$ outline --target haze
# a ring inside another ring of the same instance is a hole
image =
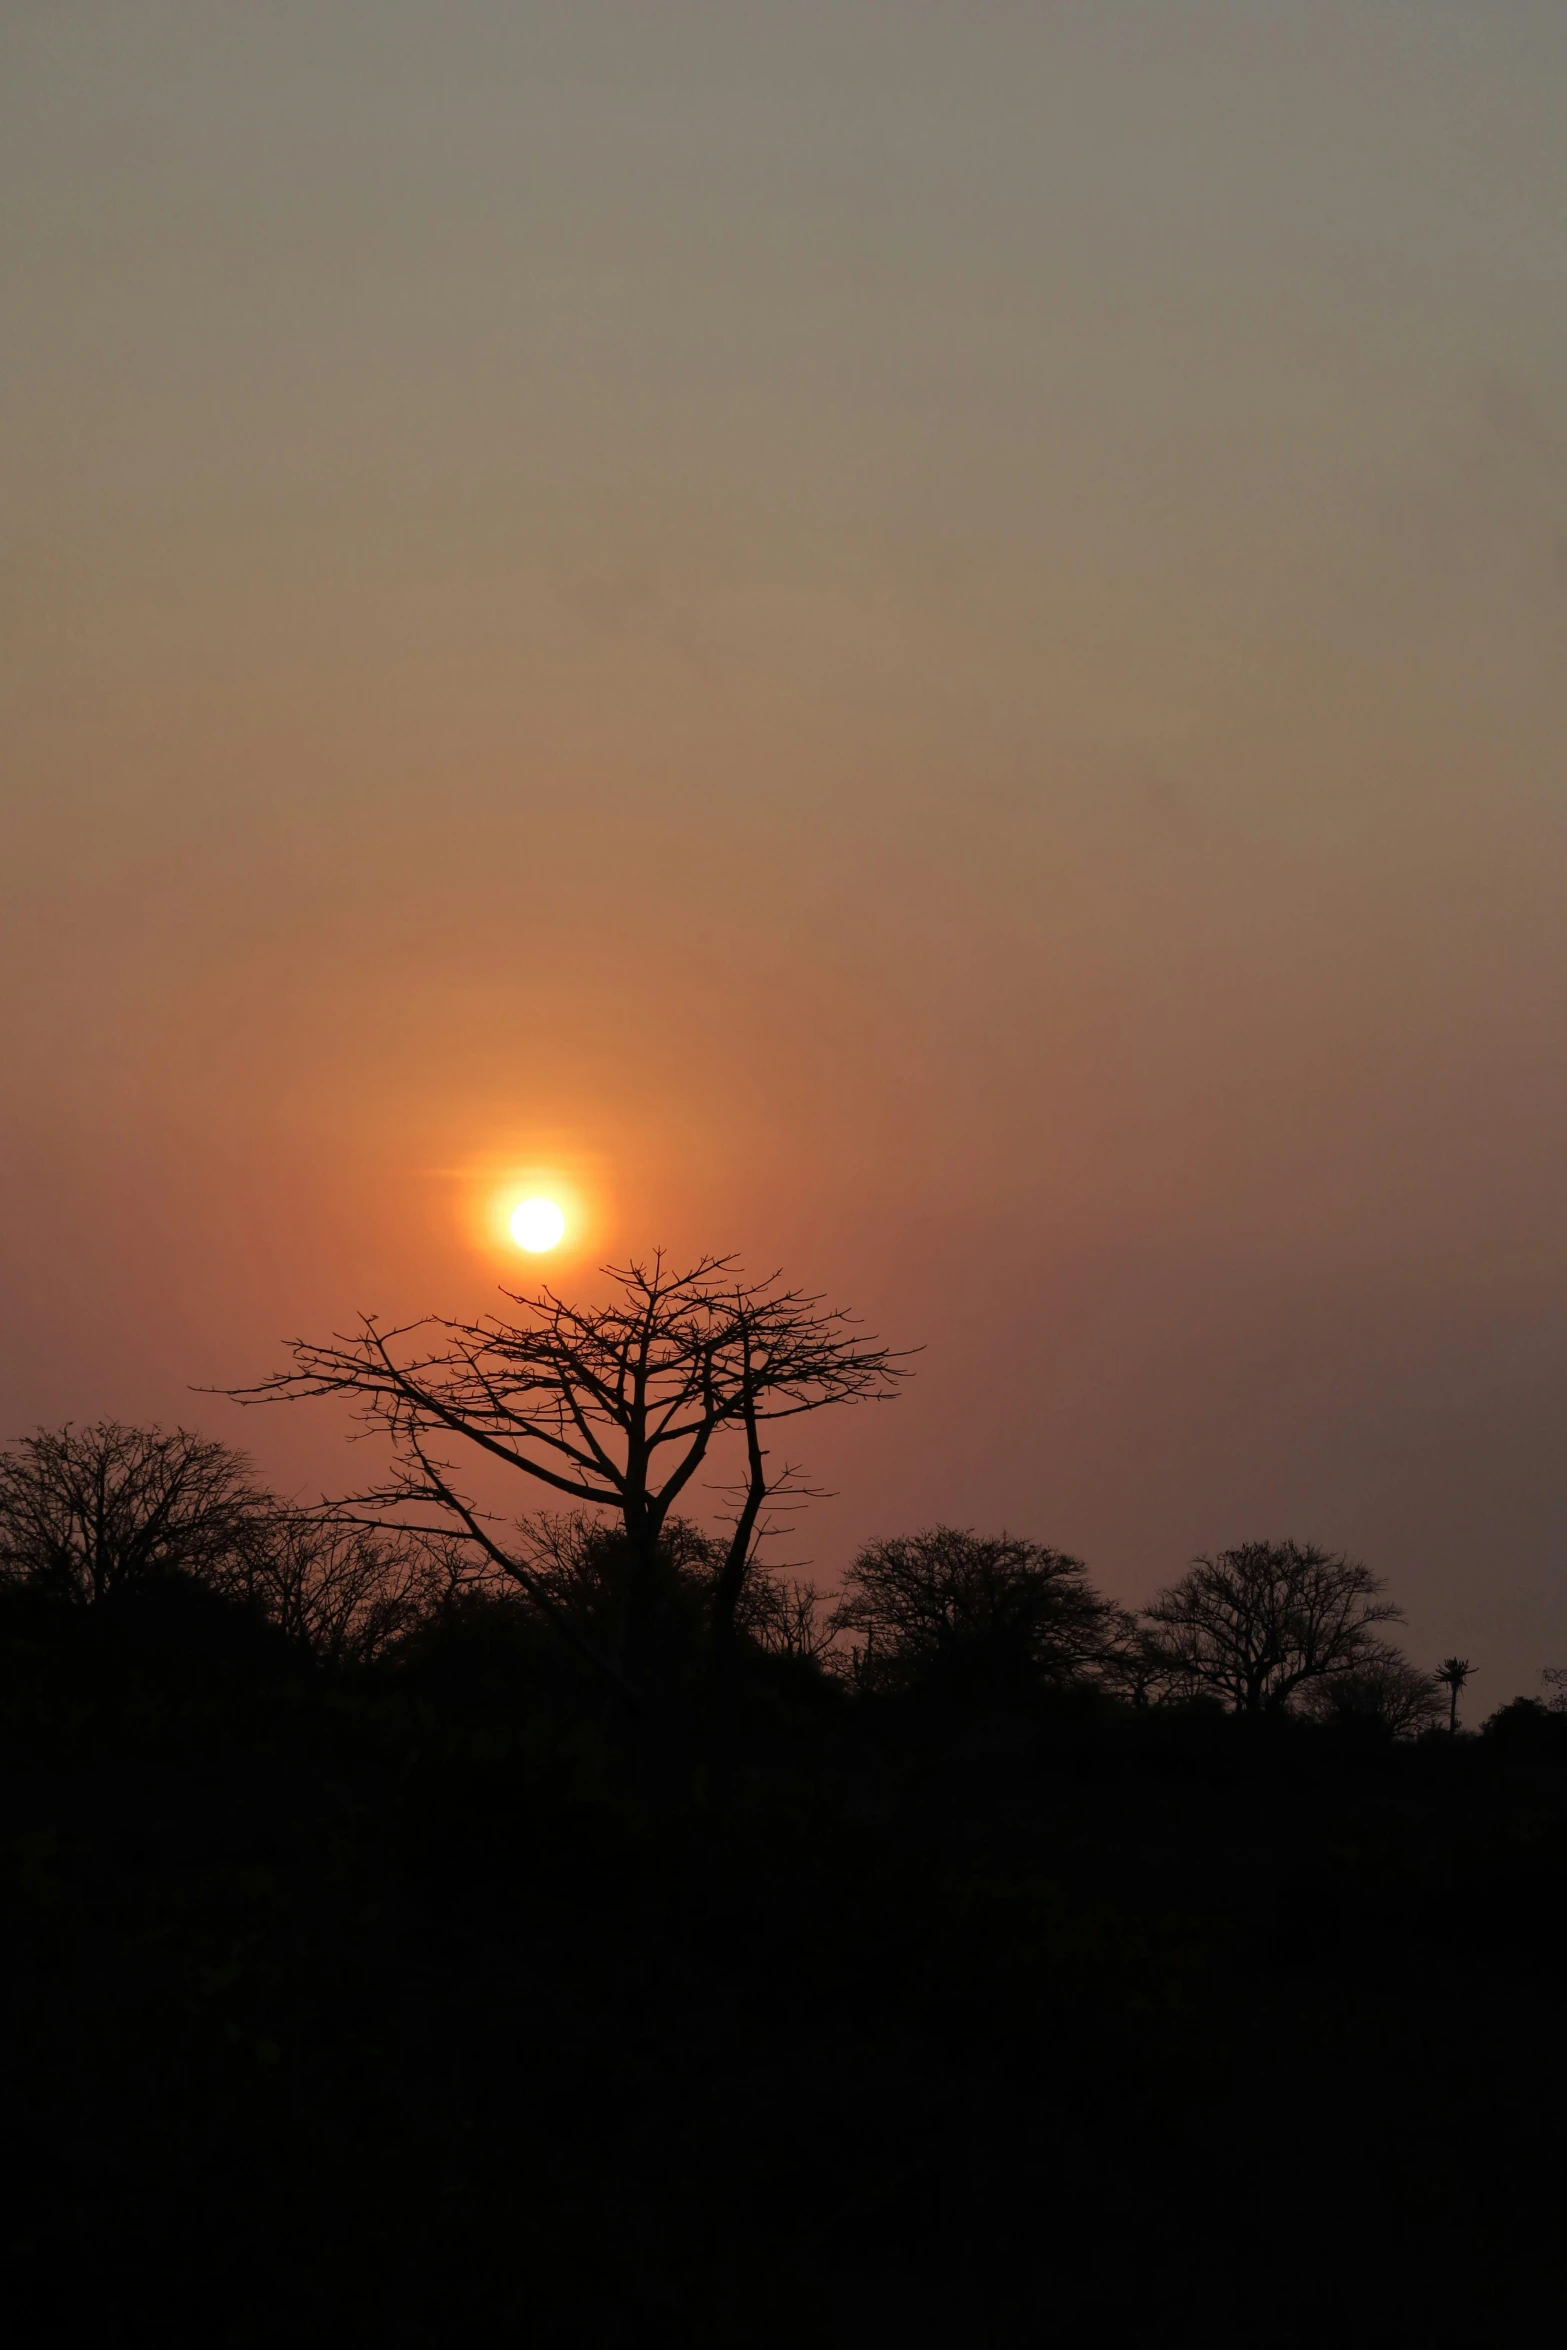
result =
[[[3,1434],[71,1417],[192,1419],[303,1487],[342,1480],[338,1425],[190,1395],[274,1367],[282,1335],[342,1328],[357,1310],[470,1312],[542,1266],[479,1244],[471,1202],[511,1170],[556,1172],[594,1203],[593,1248],[549,1277],[658,1244],[780,1266],[926,1354],[903,1401],[808,1431],[804,1460],[839,1495],[802,1519],[791,1551],[830,1584],[859,1537],[941,1518],[1065,1546],[1130,1602],[1222,1542],[1289,1534],[1362,1554],[1407,1606],[1412,1655],[1472,1654],[1481,1710],[1567,1658],[1562,1195],[1567,1020],[1562,749],[1567,733],[1567,15],[1551,4],[784,4],[11,4],[0,21],[0,330],[5,347]]]

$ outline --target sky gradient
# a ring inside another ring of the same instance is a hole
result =
[[[1272,1534],[1349,1547],[1391,1578],[1418,1658],[1469,1653],[1482,1709],[1567,1659],[1567,793],[1567,13],[1520,0],[1073,6],[728,0],[699,5],[13,0],[0,18],[3,1036],[3,1430],[96,1415],[194,1420],[311,1490],[345,1475],[330,1418],[249,1414],[187,1390],[273,1368],[280,1338],[379,1312],[475,1311],[528,1265],[484,1236],[484,1203],[526,1175],[569,1186],[584,1218],[554,1277],[588,1284],[598,1256],[726,1248],[856,1305],[888,1339],[927,1348],[901,1402],[812,1429],[803,1458],[839,1495],[802,1521],[791,1552],[831,1583],[859,1537],[941,1518],[1058,1543],[1134,1602],[1208,1546]]]

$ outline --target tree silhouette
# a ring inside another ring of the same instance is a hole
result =
[[[1023,1703],[1045,1683],[1071,1681],[1123,1645],[1127,1618],[1091,1589],[1082,1561],[1006,1533],[992,1538],[940,1525],[913,1535],[874,1542],[862,1550],[847,1573],[844,1597],[832,1615],[833,1630],[860,1642],[851,1671],[861,1686],[887,1688],[925,1687],[993,1704]]]
[[[139,1429],[108,1422],[36,1433],[0,1456],[0,1583],[31,1583],[88,1605],[170,1578],[193,1580],[226,1599],[239,1602],[326,1660],[338,1664],[369,1659],[427,1613],[453,1579],[453,1565],[426,1539],[379,1535],[370,1529],[333,1523],[283,1502],[259,1484],[244,1453],[186,1430]]]
[[[366,1426],[391,1440],[392,1473],[336,1506],[349,1519],[458,1541],[470,1556],[516,1581],[629,1694],[635,1695],[656,1597],[661,1544],[671,1513],[727,1437],[743,1452],[729,1535],[708,1595],[708,1626],[720,1674],[733,1656],[739,1606],[769,1502],[792,1490],[793,1471],[763,1441],[771,1426],[840,1403],[891,1399],[903,1374],[901,1359],[815,1295],[741,1277],[734,1259],[708,1257],[676,1273],[656,1254],[649,1262],[603,1268],[615,1291],[608,1305],[573,1306],[546,1287],[532,1297],[506,1291],[520,1319],[431,1317],[389,1330],[367,1316],[355,1334],[290,1343],[293,1367],[234,1394],[244,1403],[351,1395]],[[584,1634],[541,1569],[528,1540],[507,1542],[500,1519],[477,1503],[466,1482],[474,1469],[494,1464],[571,1503],[613,1511],[620,1522],[625,1569],[615,1627],[608,1641]]]
[[[1402,1610],[1379,1597],[1383,1582],[1361,1563],[1308,1545],[1258,1542],[1200,1558],[1144,1612],[1144,1649],[1154,1673],[1176,1694],[1219,1694],[1239,1713],[1282,1711],[1300,1688],[1366,1663],[1375,1647],[1374,1627],[1401,1618]]]
[[[605,1651],[612,1647],[626,1583],[627,1549],[623,1526],[580,1510],[566,1513],[542,1513],[517,1525],[512,1548],[525,1559],[538,1587],[589,1643]],[[686,1519],[671,1515],[662,1526],[642,1655],[643,1681],[669,1685],[689,1677],[710,1626],[714,1588],[728,1561],[730,1542],[707,1534]],[[744,1642],[773,1654],[821,1662],[832,1645],[832,1630],[813,1586],[773,1575],[753,1559],[736,1608],[735,1629]]]
[[[1456,1734],[1459,1696],[1473,1669],[1470,1661],[1454,1656],[1443,1659],[1435,1676],[1437,1681],[1446,1686],[1449,1693],[1449,1729],[1451,1734]]]
[[[1427,1728],[1439,1714],[1438,1677],[1423,1671],[1389,1645],[1371,1641],[1357,1663],[1309,1682],[1305,1692],[1305,1709],[1319,1720],[1340,1724],[1373,1727],[1397,1738]]]
[[[277,1504],[256,1529],[256,1536],[214,1562],[201,1578],[231,1598],[244,1601],[287,1635],[335,1666],[370,1661],[425,1618],[460,1578],[459,1566],[425,1538],[381,1534],[373,1529],[334,1523],[315,1513]]]
[[[278,1505],[255,1481],[246,1455],[185,1430],[137,1429],[104,1422],[37,1432],[0,1457],[0,1580],[36,1582],[86,1605],[100,1603],[118,1591],[178,1572],[220,1581],[245,1555],[259,1552],[268,1538]]]

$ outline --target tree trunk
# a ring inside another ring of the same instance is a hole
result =
[[[765,1457],[760,1441],[754,1399],[748,1398],[744,1408],[748,1474],[745,1499],[736,1521],[726,1558],[714,1587],[710,1618],[711,1645],[709,1716],[710,1773],[715,1799],[727,1800],[733,1781],[738,1658],[737,1611],[749,1567],[756,1526],[767,1492]]]

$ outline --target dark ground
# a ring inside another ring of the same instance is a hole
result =
[[[1567,1719],[1515,1707],[1484,1736],[1401,1747],[1301,1725],[1059,1700],[1025,1716],[967,1720],[851,1699],[802,1673],[758,1666],[732,1800],[711,1804],[678,1725],[628,1755],[529,1646],[490,1620],[427,1636],[399,1661],[335,1679],[202,1593],[175,1587],[114,1611],[0,1594],[5,1949],[3,2270],[11,2339],[25,2343],[520,2342],[587,2345],[1114,2339],[1492,2341],[1560,2323],[1567,2075]]]

